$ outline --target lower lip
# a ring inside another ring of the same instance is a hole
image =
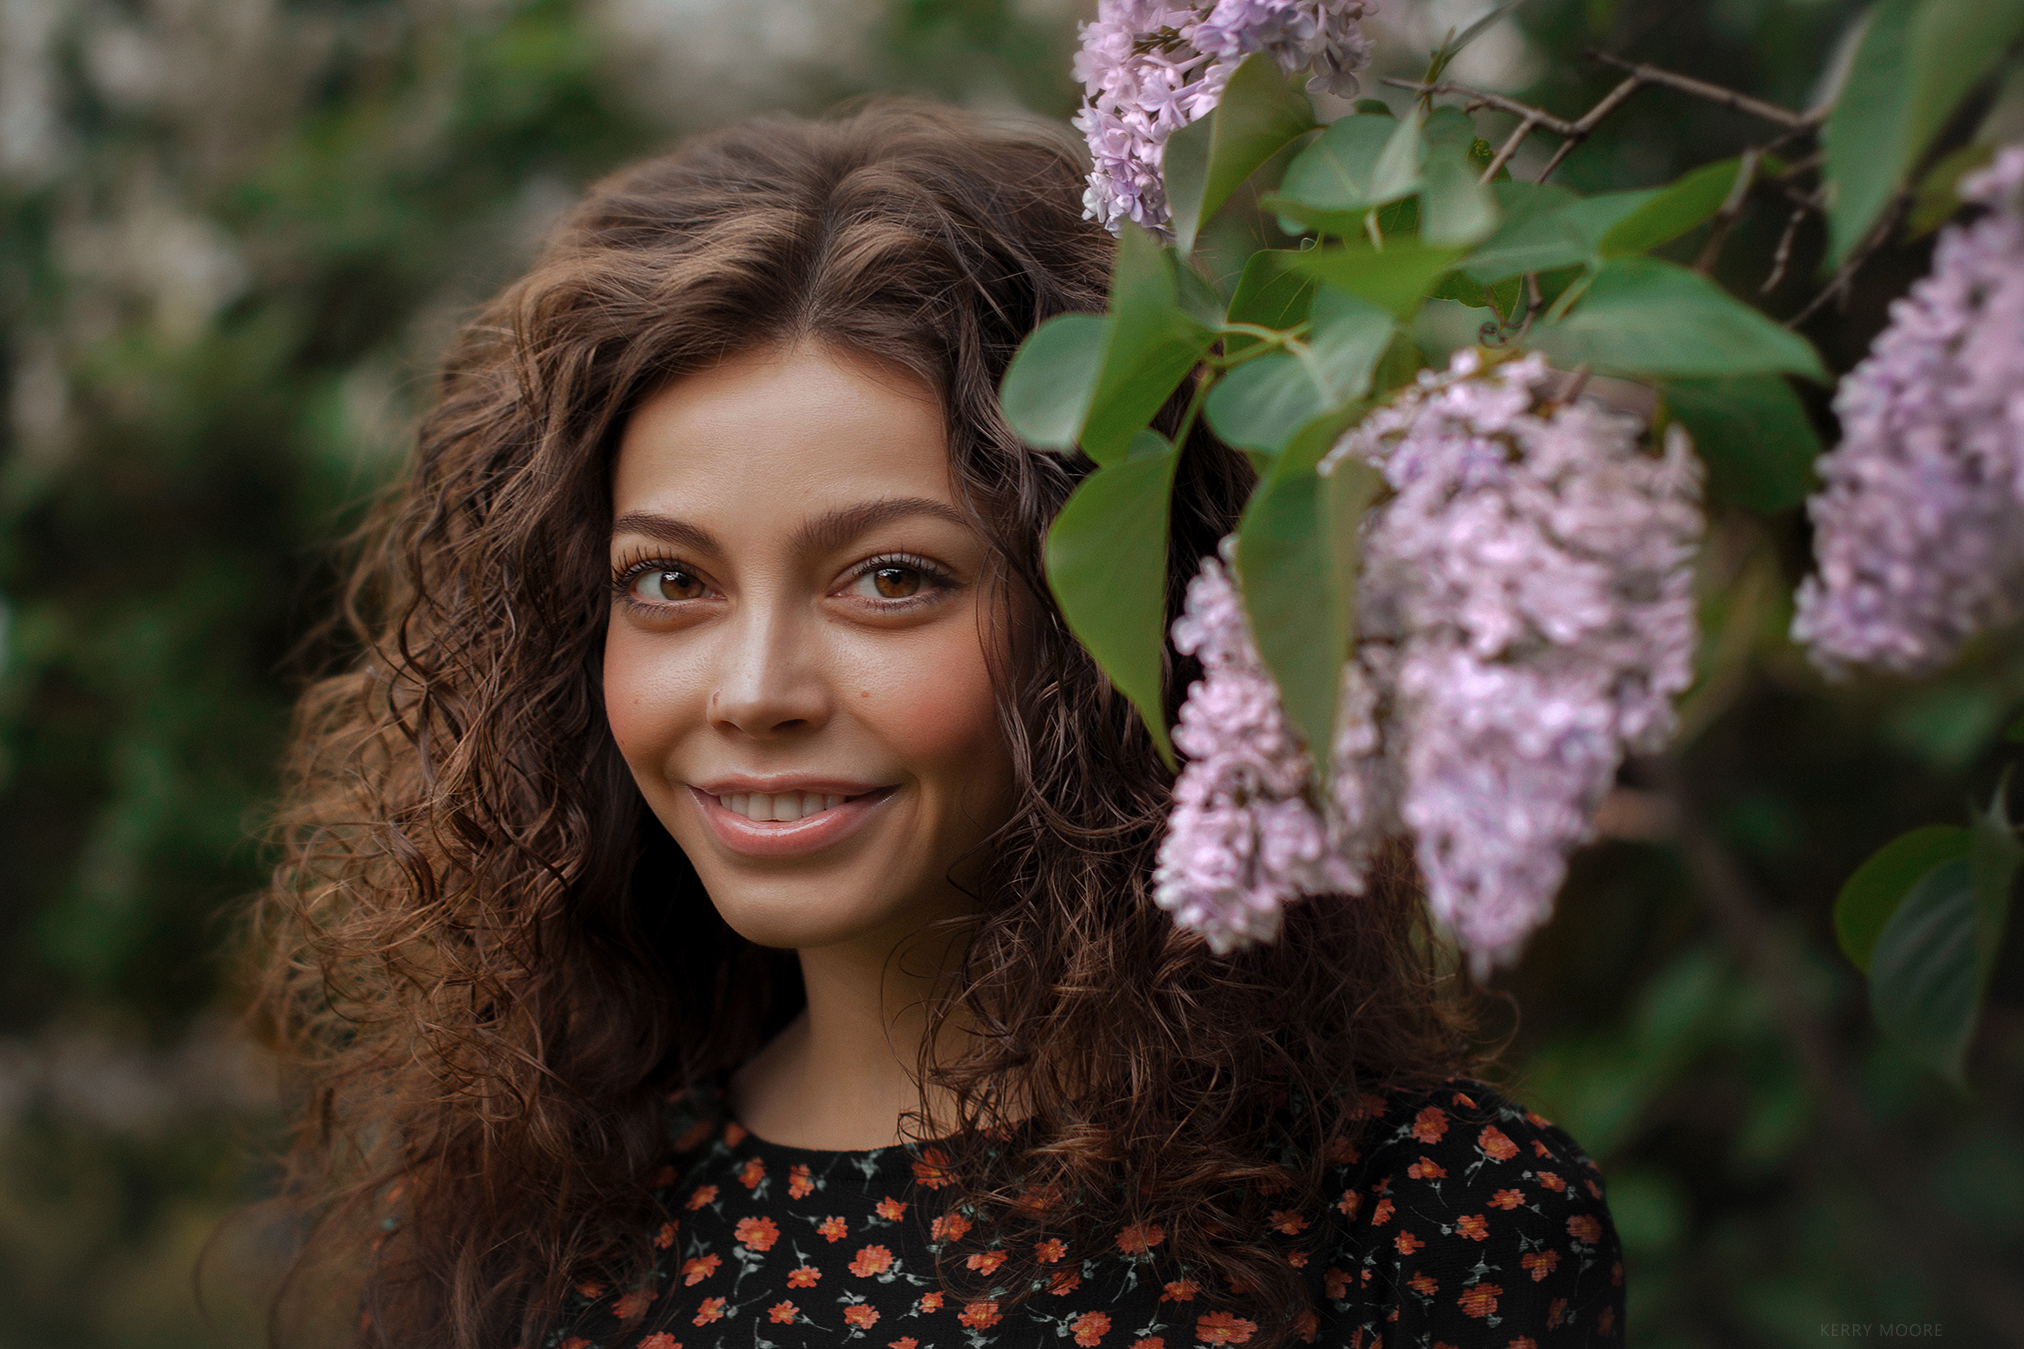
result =
[[[888,786],[847,800],[840,804],[794,821],[755,821],[722,805],[717,797],[690,786],[703,820],[718,843],[732,853],[753,858],[789,858],[809,855],[835,845],[865,825],[892,796],[894,789]]]

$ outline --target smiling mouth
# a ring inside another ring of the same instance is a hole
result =
[[[736,793],[711,797],[726,810],[754,822],[794,822],[835,808],[849,801],[861,800],[877,793],[866,793],[856,796],[795,792],[774,793]]]

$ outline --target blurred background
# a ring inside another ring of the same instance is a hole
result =
[[[231,958],[241,910],[268,863],[259,838],[309,625],[331,597],[337,539],[402,460],[435,361],[461,317],[526,263],[555,216],[589,180],[684,133],[757,109],[815,110],[867,89],[911,90],[987,110],[1070,116],[1077,4],[1066,0],[0,0],[0,849],[0,1349],[251,1345],[257,1320],[240,1287],[259,1242],[225,1238],[200,1311],[191,1269],[220,1219],[264,1194],[276,1126],[273,1075],[234,1021],[244,983]],[[1629,769],[1600,843],[1580,856],[1557,918],[1501,983],[1513,1089],[1573,1132],[1602,1163],[1628,1255],[1633,1346],[1781,1346],[1915,1334],[1961,1344],[2024,1344],[2024,942],[2014,922],[1962,1095],[1893,1055],[1872,1029],[1863,982],[1833,945],[1829,906],[1853,865],[1902,828],[1960,819],[2020,751],[2000,734],[2024,705],[2017,636],[1987,641],[1945,678],[1825,686],[1783,637],[1806,546],[1803,512],[1754,513],[1747,485],[1717,484],[1717,537],[1707,556],[1704,673],[1674,758]],[[1805,107],[1856,7],[1842,0],[1527,0],[1449,73],[1572,114],[1614,79],[1583,52],[1600,47]],[[1561,176],[1584,190],[1652,185],[1738,148],[1755,127],[1704,103],[1646,90],[1570,159]],[[1807,325],[1838,370],[1853,363],[1924,261],[1929,240],[1886,249],[1850,299]],[[1382,0],[1380,72],[1414,75],[1441,34],[1489,8],[1480,0]],[[1733,236],[1724,278],[1748,296],[1765,277],[1784,214],[1759,210]],[[1819,232],[1807,224],[1772,308],[1793,311],[1818,288]]]

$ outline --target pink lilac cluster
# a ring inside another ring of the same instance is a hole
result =
[[[1483,371],[1476,351],[1463,350],[1444,373],[1424,372],[1415,387],[1353,428],[1329,459],[1357,455],[1382,470],[1391,493],[1364,524],[1359,664],[1383,689],[1383,720],[1361,734],[1383,742],[1387,764],[1370,754],[1335,757],[1333,795],[1345,816],[1373,799],[1396,798],[1398,821],[1412,833],[1431,908],[1470,954],[1479,972],[1515,956],[1525,937],[1548,916],[1571,850],[1582,841],[1625,753],[1658,750],[1676,725],[1672,700],[1691,683],[1697,638],[1691,572],[1703,529],[1698,462],[1676,426],[1658,456],[1641,449],[1639,420],[1591,401],[1556,402],[1551,395],[1567,381],[1534,355]]]
[[[1386,835],[1411,834],[1433,912],[1457,938],[1480,974],[1512,956],[1549,913],[1571,850],[1582,841],[1626,751],[1657,750],[1675,726],[1673,700],[1691,682],[1696,639],[1691,569],[1703,528],[1698,463],[1677,427],[1656,456],[1640,447],[1640,422],[1592,402],[1555,403],[1550,394],[1565,381],[1535,355],[1485,371],[1470,350],[1355,427],[1324,461],[1324,472],[1355,455],[1381,470],[1390,491],[1363,524],[1358,647],[1344,674],[1326,810],[1297,815],[1301,846],[1327,845],[1320,858],[1301,851],[1298,871],[1255,869],[1235,883],[1232,864],[1209,843],[1199,791],[1180,803],[1162,861],[1162,886],[1196,902],[1182,920],[1242,937],[1268,936],[1277,926],[1265,907],[1306,893],[1358,890],[1370,849]],[[1192,690],[1175,743],[1230,759],[1238,746],[1269,743],[1280,767],[1272,802],[1290,799],[1307,766],[1278,716],[1275,688],[1246,648],[1241,718],[1226,720],[1237,697]],[[1242,632],[1235,593],[1212,562],[1197,581],[1225,629]],[[1175,638],[1200,643],[1194,593]]]
[[[1073,72],[1085,87],[1086,100],[1074,123],[1087,139],[1094,164],[1085,198],[1086,215],[1117,231],[1126,219],[1152,230],[1163,230],[1169,218],[1161,171],[1163,149],[1169,134],[1211,112],[1236,66],[1251,52],[1266,51],[1286,72],[1312,67],[1309,88],[1353,98],[1359,86],[1354,72],[1369,62],[1370,45],[1358,22],[1375,7],[1366,0],[1216,0],[1212,3],[1177,4],[1159,0],[1099,0],[1096,20],[1083,25]]]
[[[1172,738],[1188,761],[1175,787],[1176,802],[1156,862],[1154,898],[1185,927],[1200,932],[1218,954],[1278,936],[1283,906],[1297,896],[1361,890],[1362,875],[1332,847],[1324,817],[1310,798],[1310,761],[1283,714],[1277,691],[1251,639],[1240,597],[1224,565],[1208,558],[1188,589],[1184,613],[1172,627],[1176,649],[1200,658],[1206,677],[1192,685]]]
[[[1844,428],[1841,445],[1818,461],[1824,488],[1809,502],[1818,571],[1800,586],[1792,634],[1830,674],[1861,664],[1913,675],[1945,666],[1969,636],[2024,614],[2024,221],[2017,198],[2024,181],[2024,145],[2003,149],[1992,166],[1962,181],[1960,195],[1992,209],[1978,220],[1942,231],[1930,274],[1892,306],[1891,321],[1865,359],[1842,380],[1833,403]]]

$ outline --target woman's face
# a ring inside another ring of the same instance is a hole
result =
[[[956,503],[939,400],[907,378],[805,343],[753,352],[677,380],[643,404],[626,425],[613,476],[613,605],[605,653],[604,690],[612,734],[652,810],[689,856],[719,911],[741,935],[766,946],[805,949],[900,940],[927,921],[964,912],[969,905],[947,878],[952,865],[1007,818],[1013,797],[1011,758],[997,722],[985,642],[999,640],[1005,619],[983,584],[989,548]]]

